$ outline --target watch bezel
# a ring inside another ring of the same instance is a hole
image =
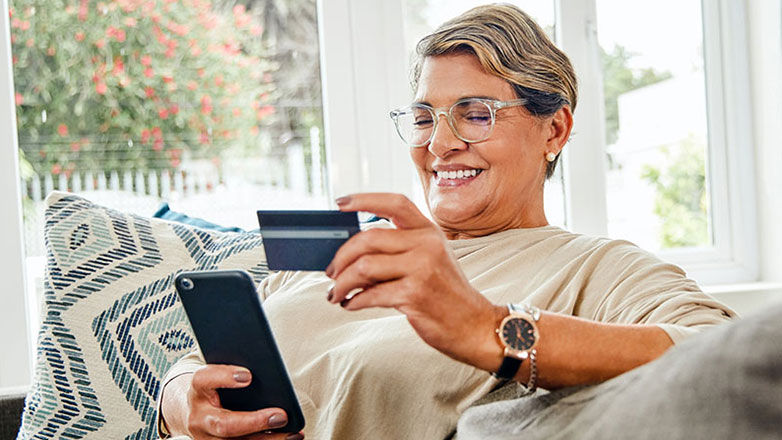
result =
[[[505,348],[505,356],[511,356],[521,360],[527,359],[531,350],[535,349],[539,341],[539,333],[538,328],[534,319],[531,315],[514,311],[503,319],[500,325],[496,330],[497,333],[501,342]],[[508,323],[514,320],[522,320],[527,322],[532,328],[534,341],[531,346],[523,349],[518,349],[512,346],[505,336],[503,331]]]

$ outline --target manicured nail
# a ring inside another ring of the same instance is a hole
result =
[[[350,196],[344,196],[337,198],[335,201],[338,206],[342,206],[346,205],[350,202],[351,198]]]
[[[325,274],[330,278],[332,277],[334,270],[333,264],[331,262],[327,267],[325,271]]]
[[[349,304],[350,300],[349,299],[345,299],[340,302],[340,306],[344,308]]]
[[[247,383],[251,381],[251,375],[249,371],[241,370],[243,371],[238,371],[233,374],[233,376],[234,380],[238,383]]]
[[[268,422],[268,426],[271,428],[277,428],[285,426],[287,423],[287,417],[283,414],[278,413],[269,417]]]
[[[290,434],[284,439],[289,440],[303,440],[304,438],[304,436],[300,433],[293,433],[295,434]]]
[[[333,288],[333,287],[329,290],[328,294],[327,299],[330,303],[334,295]]]

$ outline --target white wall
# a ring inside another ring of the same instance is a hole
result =
[[[4,312],[0,316],[0,349],[2,353],[0,363],[0,387],[9,387],[29,384],[31,361],[29,357],[24,293],[25,285],[22,251],[21,209],[19,197],[19,184],[16,133],[15,102],[13,95],[11,62],[8,5],[6,1],[0,0],[0,187],[7,190],[0,192],[0,229],[2,233],[2,249],[0,249],[0,279],[2,283],[0,290],[0,303]]]
[[[761,281],[782,282],[782,171],[782,139],[779,132],[782,121],[782,0],[757,0],[747,2],[747,10],[751,82],[753,107],[756,179],[760,245]]]

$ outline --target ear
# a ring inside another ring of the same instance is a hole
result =
[[[571,110],[569,106],[565,105],[555,112],[549,123],[549,136],[546,143],[547,151],[553,152],[558,155],[569,138],[573,125],[573,118]]]

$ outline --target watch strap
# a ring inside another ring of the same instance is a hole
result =
[[[509,356],[505,356],[502,362],[500,367],[497,371],[492,373],[493,376],[500,379],[511,379],[515,376],[519,369],[523,360]]]

